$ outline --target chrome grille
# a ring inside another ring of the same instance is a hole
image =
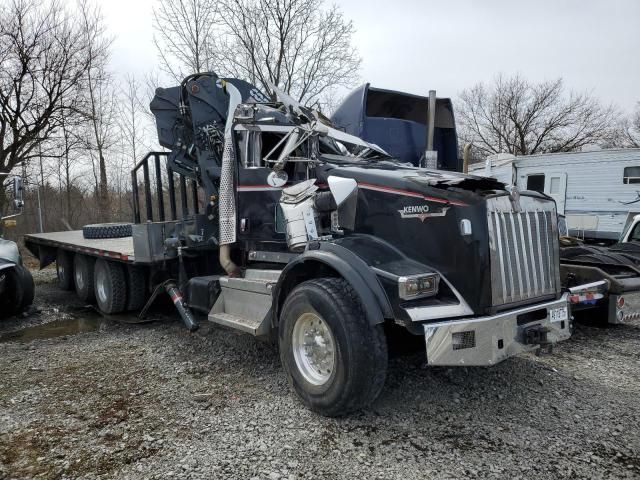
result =
[[[557,293],[560,287],[557,221],[555,206],[552,202],[530,197],[520,197],[519,208],[515,208],[507,196],[490,199],[488,203],[488,222],[490,241],[490,256],[492,275],[492,297],[494,306],[524,301]]]

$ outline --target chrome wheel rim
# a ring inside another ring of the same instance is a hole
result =
[[[298,370],[306,381],[314,385],[323,385],[329,380],[335,367],[336,359],[335,341],[332,333],[326,322],[316,313],[306,312],[297,319],[292,332],[292,344],[294,357]]]
[[[98,299],[103,303],[106,303],[107,299],[107,288],[105,282],[105,274],[98,274],[96,280],[96,291]]]

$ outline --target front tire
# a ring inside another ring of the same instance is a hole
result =
[[[335,278],[322,278],[307,281],[299,285],[288,295],[281,312],[279,327],[279,339],[280,357],[290,383],[298,396],[309,408],[325,416],[340,416],[366,407],[378,397],[384,385],[387,367],[387,345],[382,325],[370,325],[366,317],[358,296],[345,279]]]
[[[24,311],[33,303],[34,295],[34,284],[33,279],[29,271],[23,266],[17,264],[10,268],[0,271],[0,275],[2,284],[0,290],[0,319],[17,315]]]

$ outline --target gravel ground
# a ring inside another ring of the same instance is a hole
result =
[[[171,315],[146,324],[129,324],[135,317],[104,318],[53,285],[53,271],[47,270],[37,274],[39,315],[0,323],[0,478],[258,478],[263,479],[342,478],[640,478],[640,326],[631,326],[603,329],[578,326],[573,339],[558,346],[552,356],[521,355],[492,368],[423,368],[422,353],[392,357],[384,392],[369,410],[343,419],[326,419],[304,409],[289,389],[274,346],[208,323],[191,335]]]

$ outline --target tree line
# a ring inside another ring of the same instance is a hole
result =
[[[88,0],[79,0],[72,8],[55,0],[3,0],[0,12],[0,172],[25,175],[29,212],[35,211],[37,202],[45,216],[45,229],[64,229],[86,221],[106,221],[122,212],[130,169],[147,138],[143,125],[146,114],[140,81],[132,76],[117,77],[109,68],[111,41],[99,8]],[[3,185],[0,189],[0,209],[6,200]],[[28,228],[36,229],[29,218]],[[29,198],[38,193],[39,200]]]
[[[179,83],[188,74],[200,71],[214,71],[220,75],[245,79],[269,94],[274,84],[296,99],[330,114],[343,95],[358,84],[361,59],[353,40],[355,26],[336,5],[330,5],[321,0],[157,0],[153,10],[154,43],[158,54],[158,69],[143,77],[113,71],[110,60],[113,41],[97,4],[90,0],[78,0],[74,5],[56,0],[0,0],[0,172],[25,175],[28,211],[16,233],[37,231],[42,214],[45,231],[75,228],[87,223],[132,218],[131,169],[146,151],[156,147],[156,135],[148,106],[156,86]],[[479,83],[462,91],[454,101],[460,144],[473,143],[473,156],[479,160],[492,153],[528,154],[577,150],[593,144],[605,147],[640,147],[640,105],[629,118],[590,94],[567,90],[561,78],[536,84],[518,75],[499,75],[490,83]],[[6,193],[0,182],[0,212],[6,205]]]

